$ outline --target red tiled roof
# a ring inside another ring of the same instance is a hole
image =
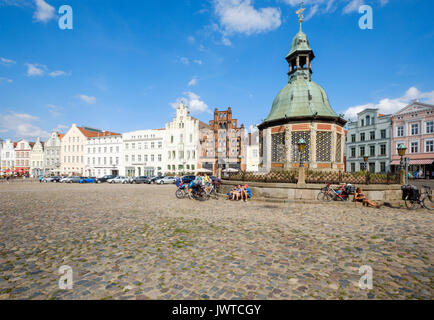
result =
[[[66,134],[63,134],[59,133],[58,136],[61,141],[65,135]]]
[[[99,132],[87,130],[81,127],[78,127],[82,134],[88,138],[93,137],[101,137],[108,136],[119,135],[121,134],[117,133],[107,131],[103,132]]]

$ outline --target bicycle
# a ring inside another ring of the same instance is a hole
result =
[[[218,194],[216,188],[214,184],[210,184],[210,186],[205,186],[205,190],[207,198],[208,199],[212,197],[212,198],[217,200],[218,198]]]
[[[418,205],[422,208],[425,208],[429,210],[434,210],[434,203],[432,195],[432,191],[431,187],[427,186],[423,186],[424,192],[419,194],[419,195],[418,199],[410,199],[410,195],[407,195],[405,199],[405,204],[408,210],[416,210]]]
[[[346,201],[348,200],[348,196],[342,195],[344,194],[338,193],[333,187],[332,188],[330,183],[327,183],[327,186],[322,189],[321,190],[317,196],[317,200],[322,201],[331,202],[329,201],[336,200]]]

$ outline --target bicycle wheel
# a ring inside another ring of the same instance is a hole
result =
[[[405,202],[406,206],[408,210],[416,210],[416,209],[418,205],[418,201],[417,201],[406,199]]]
[[[178,199],[182,199],[186,196],[185,195],[184,191],[183,191],[179,189],[176,191],[176,196]]]
[[[423,205],[426,209],[430,210],[434,210],[434,203],[432,195],[426,195],[424,199],[423,200]]]

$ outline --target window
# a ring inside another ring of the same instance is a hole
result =
[[[426,122],[426,133],[434,133],[434,121],[428,121],[430,122]]]
[[[153,142],[151,142],[151,149],[154,149],[155,147],[155,143]]]
[[[151,155],[151,162],[154,162],[154,155]]]
[[[365,133],[361,133],[360,136],[360,141],[365,141]]]
[[[361,123],[362,128],[364,125],[364,120],[362,118]]]
[[[351,172],[355,172],[356,171],[355,167],[355,163],[351,163]]]
[[[380,145],[380,154],[381,156],[385,156],[386,154],[386,146],[387,145],[384,144]]]
[[[386,171],[386,163],[384,162],[380,162],[380,171],[383,173],[387,172]]]
[[[171,143],[175,142],[174,141],[174,138],[172,134],[171,139]]]
[[[403,137],[404,135],[404,126],[400,126],[398,127],[397,128],[397,136],[399,137]]]
[[[375,157],[375,146],[370,146],[370,157]]]
[[[158,156],[158,161],[161,162],[162,160],[162,156],[160,153]]]
[[[366,125],[369,126],[370,124],[370,116],[368,116],[370,115],[366,116]]]
[[[418,142],[411,142],[411,153],[418,153]]]
[[[375,131],[371,131],[370,134],[370,140],[375,140]]]
[[[381,130],[380,136],[381,134],[381,139],[386,139],[386,130],[382,129],[384,130]]]
[[[366,147],[362,146],[360,148],[360,157],[364,157],[365,155],[365,148]]]
[[[158,142],[158,148],[161,149],[162,147],[162,142],[160,142],[162,141]]]
[[[352,148],[351,149],[351,157],[354,158],[356,157],[356,148],[354,147]]]
[[[194,142],[193,141],[193,136],[191,133],[189,137],[190,143]]]
[[[356,142],[356,136],[357,135],[353,134],[351,136],[351,142],[354,142],[352,143]]]
[[[427,153],[430,152],[434,152],[434,140],[427,140],[425,143],[426,146],[425,149]]]
[[[418,135],[419,133],[419,124],[417,123],[413,124],[411,124],[411,135]]]

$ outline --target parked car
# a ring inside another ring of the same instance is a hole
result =
[[[156,180],[164,178],[163,176],[160,176],[156,177],[152,177],[148,178],[147,183],[150,184],[155,184],[156,182]]]
[[[80,183],[95,183],[96,178],[89,177],[87,178],[81,178],[79,182]]]
[[[139,177],[135,177],[133,178],[131,183],[136,184],[143,184],[148,183],[148,179],[150,179],[146,176],[141,176]]]
[[[166,176],[168,177],[159,178],[161,179],[156,179],[155,182],[157,184],[174,184],[176,182],[176,178],[172,176]]]
[[[105,175],[104,177],[98,178],[96,179],[96,183],[103,183],[108,182],[108,180],[116,178],[116,176],[114,175]]]
[[[182,176],[182,181],[185,185],[185,183],[188,184],[192,181],[196,179],[196,177],[194,176],[184,176],[183,178]]]
[[[60,181],[62,178],[58,176],[55,176],[51,177],[46,177],[42,179],[42,182],[46,183],[50,182],[54,182],[55,183],[60,182]]]
[[[119,176],[113,179],[108,180],[108,182],[112,184],[117,183],[127,184],[130,183],[131,179],[128,177],[123,176]]]
[[[81,178],[76,176],[71,176],[64,178],[60,180],[60,182],[65,183],[79,183]]]

